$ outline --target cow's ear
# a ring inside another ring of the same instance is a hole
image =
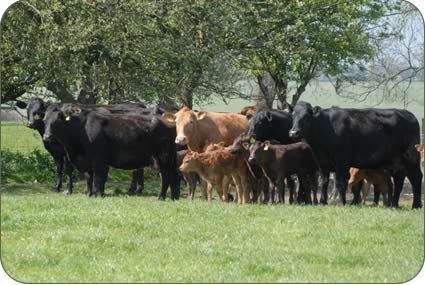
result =
[[[252,145],[253,144],[256,142],[256,139],[253,137],[250,137],[249,141]]]
[[[267,140],[268,141],[266,141],[262,144],[264,145],[264,149],[266,152],[269,148],[271,143],[269,143],[271,142]]]
[[[176,118],[175,114],[174,114],[170,112],[164,112],[162,115],[162,116],[165,120],[169,122],[173,122],[174,123],[176,119]]]
[[[266,117],[269,122],[273,121],[272,120],[272,114],[270,112],[266,112]]]
[[[315,106],[314,108],[313,106],[312,112],[313,116],[317,116],[321,111],[322,110],[320,106]]]
[[[197,119],[197,120],[201,120],[205,118],[207,114],[205,111],[201,111],[196,113]]]
[[[197,159],[199,155],[199,153],[198,152],[194,152],[193,151],[192,156],[193,159]]]
[[[245,117],[246,115],[247,120],[249,120],[253,117],[253,113],[246,113]]]
[[[16,106],[21,109],[25,109],[27,107],[27,103],[24,102],[19,100],[16,100]]]

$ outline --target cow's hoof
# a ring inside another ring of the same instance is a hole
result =
[[[67,195],[72,195],[72,191],[65,191],[64,194]]]
[[[160,197],[159,195],[158,200],[163,201],[165,201],[165,197],[161,196]]]
[[[57,193],[61,192],[60,188],[55,188],[53,191]]]
[[[420,203],[413,203],[412,208],[413,209],[418,209],[422,208],[422,204]]]

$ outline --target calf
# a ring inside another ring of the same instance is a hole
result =
[[[197,183],[201,183],[198,174],[195,172],[179,172],[182,174],[183,178],[186,182],[188,187],[188,199],[194,200],[195,192]],[[177,151],[177,159],[176,164],[179,168],[181,166],[184,158],[188,152],[187,148],[186,150],[181,150]]]
[[[249,148],[250,152],[249,161],[251,163],[257,163],[262,169],[269,183],[269,192],[273,192],[276,187],[280,188],[284,181],[284,178],[294,174],[298,176],[300,183],[304,190],[305,199],[305,203],[311,204],[311,190],[313,190],[314,200],[314,204],[317,204],[317,176],[319,171],[319,167],[317,162],[309,145],[302,142],[285,145],[272,145],[269,140],[264,142],[253,142]]]
[[[249,173],[249,171],[245,162],[229,152],[229,150],[221,147],[214,146],[202,153],[192,152],[188,152],[184,159],[180,169],[183,172],[197,172],[207,183],[207,189],[208,201],[212,201],[212,188],[215,186],[219,195],[222,200],[227,201],[229,196],[228,193],[228,187],[225,187],[223,192],[223,179],[227,176],[232,176],[233,180],[236,185],[238,203],[244,204],[249,202],[249,190],[247,181]]]
[[[174,141],[176,133],[175,127],[169,125],[156,115],[138,115],[133,113],[123,114],[113,114],[99,110],[93,110],[81,109],[77,106],[72,104],[65,104],[59,108],[52,108],[47,110],[45,120],[46,129],[43,138],[46,142],[55,138],[64,146],[71,161],[80,171],[93,174],[88,180],[89,190],[89,196],[103,195],[109,167],[131,170],[141,168],[150,164],[153,157],[159,167],[162,181],[160,199],[165,199],[167,188],[171,185],[171,199],[179,199],[179,186],[176,165],[176,148]]]
[[[393,185],[390,174],[387,171],[383,170],[366,169],[350,168],[350,177],[348,183],[348,188],[351,189],[355,185],[359,183],[363,182],[362,189],[362,202],[364,205],[371,185],[372,183],[374,186],[375,192],[382,193],[383,195],[383,202],[385,206],[391,206],[391,201],[393,189]],[[375,203],[379,203],[376,200]]]

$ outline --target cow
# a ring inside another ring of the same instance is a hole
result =
[[[357,184],[362,183],[362,202],[364,205],[371,185],[373,184],[375,192],[382,193],[383,197],[383,204],[386,206],[390,206],[389,200],[391,201],[393,189],[393,185],[390,174],[388,171],[380,169],[366,169],[350,168],[350,177],[348,181],[348,188],[350,189]],[[379,202],[379,196],[378,196],[378,201],[374,200],[377,205]]]
[[[248,176],[250,174],[245,161],[240,159],[235,155],[231,154],[227,148],[224,148],[224,143],[219,145],[213,145],[206,150],[205,152],[201,153],[189,151],[183,160],[180,170],[183,172],[195,172],[207,182],[207,187],[208,201],[212,202],[212,189],[214,185],[220,198],[224,201],[228,201],[228,187],[223,187],[223,179],[227,176],[231,176],[236,186],[238,204],[244,204],[249,202],[249,195]]]
[[[258,165],[254,164],[250,164],[248,161],[249,155],[249,148],[247,147],[249,139],[245,132],[235,139],[232,145],[228,149],[230,153],[236,156],[240,159],[245,161],[251,174],[248,178],[250,178],[249,184],[251,187],[252,199],[251,199],[254,203],[258,202],[258,199],[261,193],[262,195],[262,202],[269,202],[268,182],[261,169]]]
[[[188,199],[194,200],[195,192],[197,183],[200,183],[200,179],[197,173],[195,172],[181,172],[179,171],[183,177],[183,178],[186,182],[188,187]],[[177,167],[180,167],[182,163],[184,158],[186,155],[188,151],[187,149],[182,149],[184,150],[178,150],[176,154],[177,155],[176,162]]]
[[[62,145],[54,139],[48,142],[43,140],[43,144],[45,148],[54,159],[56,167],[56,182],[54,190],[56,192],[60,192],[62,185],[63,170],[65,167],[67,178],[67,189],[66,194],[72,194],[73,186],[73,179],[72,175],[74,167],[70,162]],[[16,107],[27,110],[27,127],[37,130],[42,139],[45,131],[44,118],[47,109],[50,105],[58,107],[62,105],[59,103],[44,102],[41,98],[34,97],[34,98],[29,99],[28,103],[18,100],[16,102]],[[145,109],[145,105],[141,103],[122,103],[124,104],[108,105],[91,105],[75,104],[78,106],[91,109],[104,109],[110,112],[117,113],[123,113],[132,111],[149,114],[163,112],[170,109],[165,106],[158,108]],[[144,187],[144,172],[142,168],[133,172],[133,178],[127,194],[141,194]]]
[[[221,113],[202,111],[193,111],[186,107],[184,107],[174,114],[167,111],[161,115],[168,121],[176,124],[177,135],[175,139],[175,143],[181,145],[187,145],[189,150],[197,152],[203,152],[209,144],[224,142],[225,147],[232,144],[235,138],[248,129],[248,121],[243,115],[230,113]]]
[[[89,189],[88,196],[104,195],[104,188],[108,173],[109,167],[131,170],[141,168],[150,164],[153,157],[158,165],[161,175],[161,186],[160,199],[165,199],[167,189],[171,185],[171,199],[179,199],[179,184],[176,166],[176,148],[174,141],[176,134],[175,127],[163,121],[161,116],[155,115],[141,115],[136,113],[114,114],[101,109],[82,109],[74,104],[64,104],[59,107],[48,108],[45,117],[45,132],[43,137],[45,141],[57,140],[64,146],[71,161],[79,171],[89,173],[88,182]]]
[[[285,145],[277,144],[273,144],[269,141],[262,142],[256,141],[250,144],[249,149],[250,153],[249,160],[250,163],[257,163],[262,169],[269,183],[269,192],[272,193],[277,186],[278,190],[284,182],[284,178],[294,174],[298,176],[300,183],[303,187],[304,191],[304,200],[306,204],[311,204],[311,191],[313,191],[313,203],[318,204],[317,195],[317,180],[320,169],[312,150],[308,144],[301,142]],[[268,203],[274,203],[271,199]]]
[[[254,114],[249,123],[249,128],[247,133],[247,137],[252,138],[259,141],[274,140],[278,141],[281,144],[290,144],[297,141],[289,137],[289,131],[292,126],[292,116],[290,113],[281,111],[261,111]],[[295,184],[291,176],[286,178],[290,191],[290,204],[294,200],[293,195],[295,188]],[[302,192],[304,188],[299,187],[298,203],[303,203],[302,199],[304,196]],[[285,190],[283,183],[279,189],[279,195],[280,199],[283,199]]]
[[[256,106],[249,106],[243,107],[239,113],[240,114],[246,116],[247,119],[251,119],[256,112],[261,111],[270,110],[272,109],[268,107],[255,105]]]
[[[323,204],[327,204],[327,185],[330,171],[335,171],[336,185],[343,204],[346,203],[347,176],[350,166],[362,169],[387,169],[391,172],[394,179],[394,194],[392,198],[392,207],[398,207],[400,194],[402,189],[404,178],[407,176],[412,185],[414,198],[412,208],[422,208],[421,193],[422,173],[420,167],[420,156],[414,146],[420,142],[419,124],[414,115],[407,110],[391,109],[377,109],[373,108],[361,109],[327,108],[314,107],[306,102],[299,102],[294,106],[293,117],[293,125],[289,133],[290,137],[296,139],[305,139],[311,146],[319,162],[322,171],[321,200]],[[355,203],[359,203],[359,194],[355,194]]]

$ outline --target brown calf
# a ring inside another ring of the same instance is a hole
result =
[[[230,153],[228,149],[222,147],[222,145],[213,145],[204,152],[202,153],[193,152],[189,151],[184,158],[180,170],[183,172],[197,172],[201,178],[207,182],[207,189],[208,201],[212,201],[212,188],[215,186],[219,195],[221,200],[228,201],[228,187],[225,187],[223,192],[223,179],[226,177],[231,176],[236,186],[238,203],[249,203],[249,190],[248,179],[249,171],[244,160],[238,159],[238,157]]]
[[[305,196],[305,201],[307,204],[311,204],[311,189],[313,192],[314,204],[317,204],[317,180],[319,168],[316,158],[315,158],[312,150],[308,144],[302,142],[285,145],[276,144],[272,145],[269,141],[261,142],[256,142],[252,141],[250,148],[250,152],[249,163],[257,163],[262,169],[269,183],[269,193],[275,192],[275,188],[280,189],[284,182],[284,178],[290,175],[297,174],[299,181],[303,187]]]
[[[390,206],[390,202],[392,198],[393,186],[390,174],[386,171],[381,169],[366,169],[350,168],[350,177],[348,183],[348,189],[352,189],[353,186],[359,183],[363,182],[362,189],[362,202],[364,205],[371,185],[372,183],[374,186],[375,192],[382,193],[383,195],[383,202],[385,206]],[[375,201],[376,204],[380,201]]]

